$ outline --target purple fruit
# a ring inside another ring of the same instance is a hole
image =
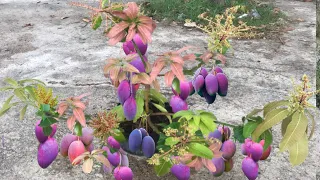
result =
[[[116,167],[114,170],[114,176],[116,180],[132,180],[133,178],[133,173],[131,169],[128,167],[125,166],[121,167]]]
[[[103,164],[103,169],[104,173],[110,174],[111,172],[112,174],[113,168],[112,166],[108,167],[104,165]]]
[[[138,56],[129,63],[139,70],[139,72],[145,72],[145,68],[143,63],[140,57]],[[145,62],[148,61],[146,57],[144,55],[143,57]]]
[[[208,74],[207,70],[205,68],[201,68],[200,72],[200,76],[201,74],[205,79]]]
[[[203,97],[207,100],[205,101],[209,104],[211,104],[215,101],[216,97],[216,94],[213,94],[212,96],[208,94],[206,90],[205,89],[201,92],[203,92]]]
[[[225,162],[225,172],[228,172],[232,170],[234,164],[233,159],[231,159],[226,161]]]
[[[241,144],[241,152],[243,155],[247,155],[246,149],[246,145],[245,144]]]
[[[94,144],[92,142],[90,145],[86,146],[86,150],[90,152],[92,152],[94,149]]]
[[[42,168],[47,168],[56,158],[58,154],[59,150],[58,144],[56,140],[53,138],[48,138],[45,142],[40,144],[38,148],[38,153],[37,157],[39,166]]]
[[[201,89],[202,88],[204,87],[204,81],[205,83],[204,78],[202,75],[198,75],[194,80],[193,82],[193,86],[196,92],[199,92]]]
[[[248,155],[249,156],[255,161],[257,161],[255,162],[259,161],[262,156],[263,152],[263,147],[260,143],[256,143],[254,142],[250,144],[249,143],[245,146],[247,147],[246,150],[248,151],[246,151]]]
[[[179,96],[172,96],[171,100],[170,101],[170,106],[172,107],[172,111],[175,113],[182,110],[186,110],[188,109],[188,105],[187,105],[186,101],[182,100]]]
[[[85,152],[86,152],[86,151],[85,147],[82,141],[73,141],[70,145],[68,151],[68,156],[71,163],[73,162],[75,158],[76,158]],[[80,160],[75,163],[78,164],[81,162],[81,161]]]
[[[222,138],[222,135],[220,131],[218,130],[213,131],[215,132],[210,132],[208,136],[208,138],[215,138],[220,140],[221,142]]]
[[[222,134],[223,136],[222,141],[228,140],[230,138],[231,132],[230,128],[226,126],[222,127],[224,128],[220,127],[218,129]]]
[[[131,93],[131,91],[129,90],[131,90],[129,81],[127,80],[122,80],[117,89],[118,98],[120,103],[123,104],[124,104],[126,100],[130,97]]]
[[[189,180],[190,176],[190,167],[189,167],[185,165],[180,163],[181,164],[176,164],[171,167],[171,169],[170,169],[172,174],[179,180]]]
[[[148,45],[143,43],[141,37],[137,34],[136,34],[133,39],[137,45],[139,50],[140,50],[141,54],[144,55],[146,53]],[[134,45],[132,41],[128,41],[128,42],[123,43],[123,49],[126,55],[130,54],[131,53],[136,53],[136,51],[134,47]]]
[[[113,148],[116,149],[120,149],[120,144],[114,137],[110,136],[109,136],[107,140],[108,144]]]
[[[124,102],[123,107],[124,114],[126,119],[130,121],[133,120],[137,112],[137,105],[135,100],[133,96],[131,96]]]
[[[172,90],[174,94],[174,95],[179,96],[180,96],[181,99],[186,100],[190,93],[190,87],[189,82],[180,82],[180,94],[178,94],[172,87]]]
[[[129,160],[127,155],[121,154],[121,166],[125,166],[129,167]]]
[[[212,74],[210,74],[206,76],[205,81],[205,85],[207,93],[212,96],[213,95],[217,93],[218,91],[218,82],[216,76]]]
[[[236,146],[234,142],[232,140],[228,140],[226,141],[222,144],[221,151],[223,152],[222,157],[227,160],[231,159],[234,155],[236,150]]]
[[[93,135],[93,129],[88,127],[84,127],[86,128],[82,128],[82,137],[81,135],[80,139],[84,144],[85,145],[87,146],[91,144],[93,140],[94,136]]]
[[[142,145],[142,149],[144,156],[146,156],[148,158],[152,157],[155,152],[155,143],[152,137],[150,136],[146,136],[143,138]]]
[[[223,159],[224,158],[219,157],[221,158],[213,158],[212,161],[216,168],[216,171],[214,172],[211,173],[216,177],[221,176],[222,174],[225,170],[225,163]]]
[[[35,130],[35,134],[37,138],[40,143],[44,143],[48,138],[48,137],[47,135],[46,137],[43,131],[43,128],[40,126],[39,125],[41,121],[42,120],[38,120],[36,123]],[[52,137],[53,137],[57,129],[57,124],[52,124],[51,127],[52,127],[52,131],[50,135],[49,136]]]
[[[67,134],[62,138],[60,147],[60,151],[61,155],[65,157],[68,156],[68,151],[69,147],[72,142],[77,140],[77,136],[73,135],[68,133],[69,134]]]
[[[129,150],[133,152],[134,152],[140,149],[142,142],[142,134],[140,130],[136,129],[134,130],[130,133],[128,142],[129,144]]]
[[[111,153],[109,149],[107,152],[107,159],[109,160],[110,164],[114,166],[115,167],[119,165],[120,163],[120,156],[121,156],[119,152],[117,152]]]
[[[219,73],[223,73],[223,71],[220,67],[216,66],[218,67],[215,67],[213,71],[214,71],[215,74]]]
[[[179,95],[181,99],[186,100],[190,93],[190,87],[188,82],[180,82],[180,93]]]
[[[227,95],[228,87],[228,80],[226,76],[224,75],[226,74],[221,73],[217,73],[216,76],[218,83],[218,94],[221,96],[225,96]]]
[[[147,131],[143,128],[138,129],[140,130],[142,134],[142,138],[144,138],[144,137],[149,135]]]
[[[242,165],[242,170],[246,176],[249,180],[254,180],[258,177],[258,173],[259,169],[258,163],[255,162],[252,158],[248,157],[247,156],[244,160],[243,158]]]
[[[189,96],[193,95],[195,92],[195,90],[192,84],[192,81],[187,82],[189,83],[189,85],[190,91]]]

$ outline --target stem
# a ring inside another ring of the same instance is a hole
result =
[[[134,47],[138,54],[139,54],[140,58],[143,63],[144,67],[146,70],[146,72],[149,73],[147,70],[150,70],[148,69],[147,69],[147,65],[143,57],[143,56],[138,47],[134,40],[132,40]]]
[[[145,85],[145,111],[147,115],[149,111],[149,97],[150,89],[150,85]],[[158,128],[153,124],[150,118],[150,116],[147,116],[147,122],[150,127],[158,134],[160,134],[160,132]]]
[[[220,124],[226,126],[228,126],[234,128],[237,126],[230,124],[218,121],[214,121],[215,123]]]
[[[175,113],[173,113],[159,112],[157,113],[151,113],[150,116],[155,116],[162,115],[166,116],[169,115],[170,116],[174,114]]]

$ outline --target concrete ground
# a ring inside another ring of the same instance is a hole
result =
[[[45,82],[62,98],[88,92],[93,92],[87,113],[93,113],[113,107],[117,102],[114,90],[110,83],[102,74],[102,67],[105,63],[105,59],[124,55],[120,45],[112,47],[107,45],[107,40],[102,34],[102,29],[95,31],[91,30],[82,19],[88,16],[87,12],[80,8],[68,6],[67,1],[61,0],[0,0],[0,51],[0,80],[6,77],[12,77],[17,79],[30,78],[36,78]],[[224,70],[229,79],[230,85],[228,96],[224,98],[218,97],[215,103],[208,108],[203,99],[198,96],[189,97],[188,102],[191,109],[205,109],[213,112],[219,120],[234,123],[241,124],[241,117],[249,113],[251,109],[262,107],[265,103],[283,98],[292,87],[290,78],[300,78],[305,72],[311,79],[315,88],[316,46],[315,34],[316,30],[316,4],[298,1],[286,0],[276,0],[276,6],[283,10],[293,20],[300,18],[305,21],[299,22],[295,21],[289,26],[295,28],[274,39],[246,40],[237,40],[231,41],[235,51],[234,55],[228,55],[228,62]],[[34,125],[36,120],[33,111],[28,111],[26,120],[18,121],[19,114],[13,110],[6,115],[0,118],[0,134],[3,138],[0,148],[0,179],[13,180],[28,179],[64,179],[68,180],[91,179],[114,179],[110,176],[104,176],[97,165],[91,174],[83,174],[80,166],[72,167],[68,160],[59,155],[57,159],[46,169],[41,169],[37,163],[37,149],[38,143],[34,135]],[[260,169],[259,180],[285,180],[289,179],[314,180],[319,166],[319,120],[315,135],[309,143],[309,155],[304,163],[299,166],[292,167],[289,162],[287,153],[279,153],[278,145],[281,137],[278,125],[274,129],[274,140],[271,157],[267,160],[259,163]],[[154,58],[156,54],[180,48],[186,45],[191,45],[204,48],[206,44],[206,35],[198,31],[190,30],[177,26],[164,26],[159,24],[153,35],[153,41],[148,50],[150,59]],[[174,179],[171,175],[160,178],[155,177],[152,168],[147,166],[143,161],[130,156],[130,166],[133,170],[137,180],[161,179]],[[238,149],[234,158],[235,164],[233,170],[216,179],[233,179],[240,180],[245,178],[241,170],[241,162],[243,158]],[[204,170],[192,175],[191,179],[197,180],[214,179],[209,172]],[[55,136],[59,142],[63,135],[68,132],[65,122],[59,122],[59,128]],[[168,97],[172,94],[170,89],[162,88],[162,92]],[[8,94],[1,93],[0,102],[4,101]],[[236,144],[239,150],[241,144]],[[311,103],[315,104],[314,98]]]

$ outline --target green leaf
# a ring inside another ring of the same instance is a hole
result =
[[[100,13],[99,15],[93,18],[92,30],[93,29],[95,30],[100,27],[102,22],[102,17]]]
[[[149,94],[151,99],[152,99],[160,103],[161,104],[165,104],[163,103],[168,102],[167,98],[162,94],[154,89],[150,89],[150,94]]]
[[[307,110],[306,111],[308,115],[312,121],[312,126],[310,134],[308,138],[309,141],[312,137],[314,133],[316,124],[315,120],[312,114]]]
[[[171,161],[165,161],[164,159],[160,159],[160,164],[155,166],[154,167],[155,173],[156,171],[157,176],[163,176],[171,171],[170,170],[170,169],[172,166],[173,165]]]
[[[215,125],[214,120],[216,120],[215,116],[211,113],[207,112],[208,113],[202,113],[200,114],[201,122],[202,123],[204,124],[209,131],[209,132],[213,132],[216,128],[216,123]],[[203,132],[206,136],[207,134]]]
[[[287,117],[282,121],[281,127],[281,131],[283,137],[284,136],[288,125],[291,121],[292,119],[292,115]]]
[[[17,81],[11,78],[8,78],[4,79],[5,82],[15,87],[18,87],[19,86]]]
[[[143,97],[140,96],[136,96],[137,112],[134,119],[133,118],[133,122],[136,122],[141,116],[144,110],[144,101]]]
[[[206,136],[211,132],[213,132],[209,129],[208,128],[203,122],[202,124],[202,120],[199,125],[199,127],[203,135]]]
[[[24,117],[27,109],[28,105],[26,105],[21,109],[20,114],[20,120],[23,120]]]
[[[265,131],[273,126],[277,124],[287,117],[288,116],[290,112],[285,108],[280,108],[282,109],[275,109],[269,112],[265,118],[265,120],[260,124],[258,126],[254,132],[253,131],[252,137],[253,141],[256,141],[259,136]]]
[[[165,145],[170,146],[174,145],[178,143],[179,143],[180,139],[179,141],[179,138],[172,137],[168,137],[165,141]]]
[[[51,126],[53,124],[59,121],[57,121],[57,120],[51,117],[47,117],[47,118],[42,119],[39,125],[39,126],[44,128],[45,127]]]
[[[294,166],[297,165],[299,165],[304,162],[306,158],[308,155],[308,142],[306,134],[304,134],[300,140],[295,142],[294,144],[290,146],[288,150],[289,150],[289,159],[290,163]]]
[[[13,90],[15,88],[11,87],[2,87],[4,88],[0,88],[0,93],[2,91]]]
[[[181,110],[183,111],[179,111],[175,113],[172,117],[174,119],[178,117],[181,117],[189,115],[193,115],[193,112],[188,110]]]
[[[81,125],[77,120],[76,123],[74,127],[74,133],[78,136],[82,136],[82,126]]]
[[[188,146],[188,151],[196,156],[208,159],[212,159],[213,157],[213,152],[207,147],[201,144],[197,143],[190,143]]]
[[[117,114],[117,118],[121,121],[120,122],[125,120],[124,112],[123,109],[122,105],[117,105],[119,106],[116,106],[110,111]]]
[[[126,139],[122,132],[118,129],[114,129],[113,132],[113,137],[120,143],[127,141],[126,140]]]
[[[35,82],[39,83],[43,85],[45,85],[45,83],[37,79],[26,79],[18,81],[19,84],[24,84],[26,82]]]
[[[50,135],[52,131],[52,127],[50,126],[46,126],[48,127],[42,127],[43,131],[45,136],[49,136]]]
[[[260,139],[264,139],[265,140],[264,147],[263,145],[264,151],[269,147],[270,144],[271,146],[273,139],[273,138],[272,134],[270,130],[268,130],[264,132],[260,137]],[[260,140],[259,141],[260,143]]]
[[[194,133],[199,129],[199,125],[196,125],[194,119],[190,120],[188,124],[189,128],[191,128],[191,132],[189,133]]]
[[[29,94],[32,100],[36,101],[37,100],[34,90],[35,89],[31,86],[26,86],[25,89]]]
[[[201,117],[198,115],[197,115],[193,116],[193,118],[194,122],[197,127],[199,126]]]
[[[246,117],[246,118],[251,117],[257,114],[262,111],[264,110],[262,109],[255,109],[251,111]]]
[[[41,103],[40,108],[43,112],[49,112],[50,110],[50,105],[48,104],[42,104]]]
[[[4,104],[0,110],[0,116],[1,116],[9,110],[13,105],[14,104],[10,104],[11,100],[13,99],[14,95],[11,96],[6,100]]]
[[[304,112],[298,111],[297,111],[293,114],[292,119],[292,121],[290,122],[288,126],[285,134],[283,138],[280,143],[279,148],[280,148],[280,152],[282,152],[294,144],[301,139],[304,135],[305,134],[308,123],[308,120]]]
[[[26,96],[24,92],[23,88],[18,88],[14,90],[14,93],[21,101],[25,101],[26,100]]]
[[[244,138],[243,134],[243,130],[244,126],[242,125],[240,125],[233,128],[233,135],[234,139],[241,143],[244,143],[245,138]]]
[[[180,94],[180,83],[179,79],[175,77],[173,81],[172,82],[172,88],[177,92],[175,93]]]
[[[101,5],[102,8],[106,8],[108,6],[109,2],[109,0],[102,0]]]
[[[245,124],[243,130],[243,137],[246,138],[250,137],[252,133],[256,128],[259,124],[260,123],[254,122],[249,122]]]
[[[264,109],[263,116],[266,117],[267,113],[271,112],[272,110],[278,107],[288,105],[290,104],[288,100],[282,100],[278,101],[275,101],[270,103],[266,105],[265,105],[263,109]]]
[[[162,112],[167,112],[165,113],[169,112],[162,106],[158,104],[154,103],[152,103],[158,110]]]
[[[249,121],[258,122],[256,123],[261,123],[263,120],[263,118],[259,116],[255,117],[251,116],[252,117],[248,117],[247,120]]]

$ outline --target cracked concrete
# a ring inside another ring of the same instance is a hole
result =
[[[102,34],[102,29],[95,31],[91,30],[81,19],[89,15],[85,10],[67,5],[71,1],[55,0],[42,0],[38,3],[34,0],[19,1],[15,0],[1,0],[0,5],[0,39],[0,80],[6,77],[12,77],[17,79],[30,78],[37,78],[47,83],[60,98],[81,94],[88,91],[93,93],[87,113],[94,113],[100,110],[109,109],[116,105],[115,91],[108,80],[102,75],[102,67],[105,63],[105,59],[124,55],[120,45],[111,47],[107,45],[107,40]],[[299,78],[305,73],[311,77],[311,82],[315,88],[316,46],[315,36],[316,28],[316,4],[286,0],[276,0],[276,6],[280,8],[292,19],[303,18],[303,22],[291,24],[294,29],[280,36],[284,43],[276,39],[254,40],[232,40],[235,52],[234,56],[228,55],[228,62],[224,70],[230,81],[228,96],[224,98],[218,97],[215,103],[208,107],[199,96],[192,96],[187,99],[191,109],[203,109],[211,111],[222,121],[239,124],[243,115],[249,113],[251,109],[261,107],[267,102],[281,99],[292,88],[290,78]],[[27,112],[27,118],[23,121],[18,121],[19,113],[11,110],[7,115],[0,118],[0,135],[4,141],[0,147],[0,171],[1,179],[13,180],[28,179],[64,179],[68,180],[89,179],[112,179],[111,176],[101,174],[100,167],[96,166],[91,174],[84,174],[79,166],[72,167],[68,160],[59,155],[48,169],[42,169],[38,166],[36,157],[37,143],[33,130],[35,122],[34,111]],[[317,121],[317,129],[315,135],[309,143],[309,155],[303,164],[293,168],[288,161],[288,153],[279,153],[278,144],[281,137],[278,125],[274,129],[274,139],[272,155],[268,160],[259,163],[260,169],[259,180],[293,179],[310,180],[315,179],[316,171],[319,167],[319,121]],[[204,48],[206,44],[206,35],[200,32],[176,26],[175,27],[158,24],[148,51],[149,58],[153,59],[159,53],[180,48],[186,45],[191,45]],[[135,174],[135,179],[174,179],[171,175],[160,178],[155,177],[153,171],[141,160],[130,156],[130,166]],[[234,157],[235,164],[233,170],[215,179],[246,179],[240,169],[243,157],[238,150]],[[192,175],[191,179],[213,179],[209,172],[203,170]],[[59,128],[55,136],[59,142],[63,135],[68,132],[64,122],[59,122]],[[165,88],[161,90],[168,98],[172,94],[170,89]],[[0,102],[4,101],[7,94],[1,93]],[[239,150],[241,144],[236,144]],[[311,103],[315,104],[314,98]],[[164,85],[163,81],[159,82]]]

